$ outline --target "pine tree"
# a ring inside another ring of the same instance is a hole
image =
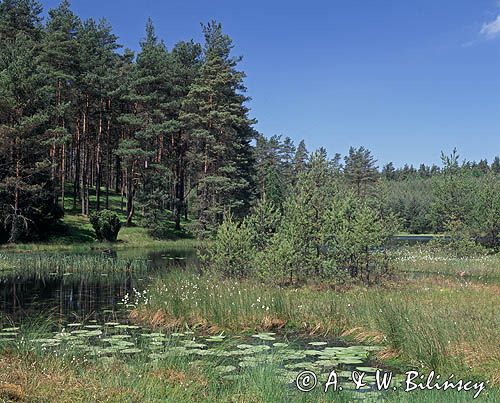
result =
[[[500,174],[500,157],[498,156],[497,155],[494,159],[494,160],[491,165],[491,171],[495,174]]]
[[[371,152],[363,147],[355,148],[351,147],[349,151],[349,155],[345,157],[345,165],[344,172],[348,183],[352,185],[358,197],[367,195],[370,191],[373,184],[377,181],[378,175],[376,161],[371,154]]]
[[[301,140],[296,150],[296,152],[294,158],[294,175],[296,176],[302,172],[306,169],[307,165],[308,158],[309,158],[307,149],[304,140]]]
[[[201,54],[202,50],[200,45],[191,41],[177,43],[172,51],[170,61],[171,65],[170,70],[171,82],[172,86],[171,101],[169,107],[171,112],[170,133],[168,156],[171,163],[171,174],[174,182],[173,189],[173,194],[171,194],[173,215],[176,230],[181,230],[181,217],[183,213],[187,219],[187,205],[186,196],[190,191],[186,182],[190,173],[188,170],[189,158],[189,153],[194,141],[190,134],[189,129],[181,118],[182,110],[182,102],[189,92],[191,87],[198,76],[201,65]]]
[[[0,223],[5,228],[9,242],[15,242],[24,237],[36,235],[45,227],[61,217],[52,200],[52,184],[49,175],[48,155],[40,145],[47,141],[45,136],[49,113],[48,108],[48,93],[37,60],[39,53],[39,45],[31,38],[38,36],[17,27],[8,27],[5,23],[2,28],[7,32],[17,31],[16,37],[10,38],[8,46],[0,48]],[[4,20],[4,15],[0,18]]]
[[[82,208],[82,214],[89,215],[89,188],[93,182],[96,186],[97,209],[100,209],[100,201],[103,159],[102,155],[105,130],[106,115],[109,111],[110,94],[114,91],[113,79],[116,63],[116,57],[114,50],[119,47],[116,42],[116,36],[112,34],[111,28],[105,20],[96,23],[93,19],[86,20],[77,34],[80,71],[77,80],[78,90],[78,122],[76,130],[76,142],[78,165],[77,173],[79,184],[80,197]]]
[[[76,40],[76,34],[79,28],[80,22],[78,18],[70,9],[69,1],[64,0],[58,8],[49,11],[49,17],[42,42],[42,51],[39,59],[48,84],[51,88],[51,98],[52,110],[49,129],[47,133],[49,135],[50,153],[52,164],[51,170],[52,180],[54,184],[54,202],[58,203],[58,196],[60,191],[62,206],[64,210],[65,169],[66,145],[69,139],[72,126],[72,116],[74,112],[75,94],[75,83],[77,71],[77,54],[78,46]]]
[[[19,33],[25,34],[27,38],[36,41],[40,39],[42,35],[41,25],[42,17],[41,18],[42,6],[37,0],[4,0],[0,2],[0,47],[9,46],[15,41]]]
[[[246,91],[243,83],[244,73],[235,69],[241,58],[231,58],[230,53],[233,46],[230,37],[223,33],[221,24],[212,21],[202,28],[205,35],[204,63],[200,71],[200,75],[192,86],[184,102],[182,119],[194,140],[191,163],[191,169],[199,173],[196,179],[198,191],[198,201],[197,210],[202,232],[209,230],[221,222],[225,211],[230,211],[238,217],[248,210],[251,198],[251,184],[252,154],[250,143],[254,133],[250,126],[254,123],[248,116],[248,110],[244,104],[249,99],[242,94]]]
[[[395,180],[397,177],[396,173],[396,169],[394,167],[393,162],[389,162],[389,163],[385,165],[382,169],[382,176],[386,178],[388,180]]]
[[[126,136],[120,145],[119,155],[126,160],[127,200],[127,225],[131,224],[135,209],[134,204],[134,199],[137,192],[144,212],[148,214],[153,221],[161,219],[161,213],[167,207],[164,202],[169,196],[169,172],[166,165],[166,144],[169,140],[167,134],[173,130],[170,95],[172,90],[168,75],[169,71],[169,55],[163,42],[158,41],[152,21],[150,19],[146,26],[146,37],[141,43],[141,50],[137,57],[137,63],[131,70],[125,86],[122,86],[122,99],[130,105],[120,117],[120,122],[125,125]],[[148,197],[148,194],[155,194],[155,197]]]

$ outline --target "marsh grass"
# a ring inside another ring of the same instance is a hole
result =
[[[131,319],[158,327],[194,327],[216,332],[223,330],[236,332],[268,329],[313,334],[334,338],[343,337],[360,342],[381,343],[386,347],[385,356],[397,357],[397,362],[412,368],[425,368],[444,373],[453,371],[471,376],[487,377],[492,383],[499,384],[500,350],[498,343],[500,288],[494,285],[439,278],[429,278],[400,282],[369,288],[354,286],[340,291],[318,286],[309,286],[298,288],[280,288],[249,280],[232,280],[176,272],[166,274],[145,292],[137,294],[130,299],[138,305]]]
[[[296,288],[265,284],[253,279],[230,280],[212,275],[200,275],[195,269],[175,270],[163,273],[151,286],[128,297],[137,306],[131,315],[133,320],[157,328],[204,330],[209,333],[251,334],[256,331],[271,330],[293,335],[305,334],[328,339],[342,338],[356,344],[377,344],[385,347],[377,356],[388,367],[426,371],[433,369],[447,377],[452,372],[456,378],[488,380],[487,389],[477,401],[500,401],[500,347],[498,343],[500,289],[495,272],[496,256],[475,260],[428,257],[412,249],[412,259],[399,259],[397,278],[392,282],[370,287],[357,285],[339,286],[312,283]],[[15,342],[0,342],[0,401],[59,402],[160,402],[291,402],[346,402],[358,399],[362,396],[355,392],[323,393],[319,389],[306,394],[287,384],[279,375],[279,364],[268,363],[249,369],[236,380],[222,380],[216,366],[228,364],[223,359],[206,362],[173,355],[152,363],[146,353],[113,357],[105,361],[90,359],[72,348],[51,353],[28,341],[50,334],[54,323],[44,317],[23,325],[21,337]],[[30,266],[34,272],[86,272],[98,276],[105,270],[121,273],[131,269],[140,272],[146,263],[144,259],[119,259],[103,256],[49,255],[36,254],[4,254],[0,261],[20,275]],[[383,395],[385,402],[467,402],[473,400],[470,393],[432,391],[411,393],[391,392]],[[406,280],[402,271],[425,273]],[[4,317],[0,317],[2,328],[16,326]],[[377,400],[382,396],[365,395],[361,397]],[[466,269],[471,275],[460,275]]]
[[[424,244],[418,244],[410,247],[400,247],[393,251],[394,260],[396,271],[400,275],[413,273],[416,278],[429,275],[438,275],[454,278],[458,277],[472,280],[485,281],[489,280],[496,283],[500,283],[500,254],[488,254],[466,257],[456,257],[452,256],[444,250]]]
[[[324,393],[321,387],[322,383],[311,393],[301,393],[292,385],[288,386],[278,375],[278,367],[273,365],[262,365],[249,370],[240,378],[233,380],[222,380],[214,365],[203,365],[198,362],[189,362],[183,357],[172,357],[152,364],[139,356],[131,360],[115,359],[104,362],[79,360],[70,361],[60,356],[41,355],[37,352],[22,354],[4,351],[0,356],[0,398],[9,401],[51,402],[223,402],[351,402],[355,400],[401,402],[419,402],[423,403],[440,401],[467,402],[472,400],[470,393],[445,392],[439,391],[406,393],[392,391],[381,394],[348,391]],[[478,400],[495,402],[500,396],[495,389],[485,390]]]

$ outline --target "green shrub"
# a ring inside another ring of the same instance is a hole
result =
[[[103,241],[115,242],[121,227],[121,223],[119,218],[117,214],[111,211],[107,210],[103,210],[92,213],[89,218],[92,225],[95,231],[98,240]]]
[[[252,268],[252,264],[256,251],[253,245],[253,238],[251,230],[245,221],[240,223],[236,222],[230,217],[226,217],[218,229],[214,241],[209,243],[207,249],[203,252],[199,254],[200,259],[207,267],[230,277],[242,277],[250,274]]]

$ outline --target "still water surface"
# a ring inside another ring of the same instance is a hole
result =
[[[183,267],[196,261],[194,251],[175,252],[169,251],[136,251],[132,252],[96,252],[74,255],[77,266],[80,257],[85,256],[96,257],[96,262],[107,259],[124,262],[123,267],[135,260],[145,261],[140,270],[126,270],[113,271],[96,269],[91,275],[83,270],[66,271],[59,268],[52,270],[37,270],[29,267],[25,267],[12,273],[6,272],[0,274],[0,313],[16,322],[27,319],[48,317],[70,321],[81,319],[102,321],[117,317],[124,311],[123,298],[135,289],[143,289],[163,271],[176,267]],[[41,254],[39,258],[57,262],[59,256],[67,260],[68,254],[54,254]]]

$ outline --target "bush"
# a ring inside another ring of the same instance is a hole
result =
[[[119,218],[117,214],[111,211],[107,210],[100,210],[102,211],[95,212],[90,215],[90,222],[95,230],[96,236],[98,240],[103,241],[115,242],[121,227],[121,223]]]
[[[252,243],[253,238],[251,230],[244,220],[241,224],[236,222],[230,217],[226,217],[223,222],[219,227],[214,241],[209,243],[206,252],[199,254],[200,259],[208,268],[213,269],[227,276],[234,277],[243,277],[248,275],[252,270],[252,264],[256,251]]]

